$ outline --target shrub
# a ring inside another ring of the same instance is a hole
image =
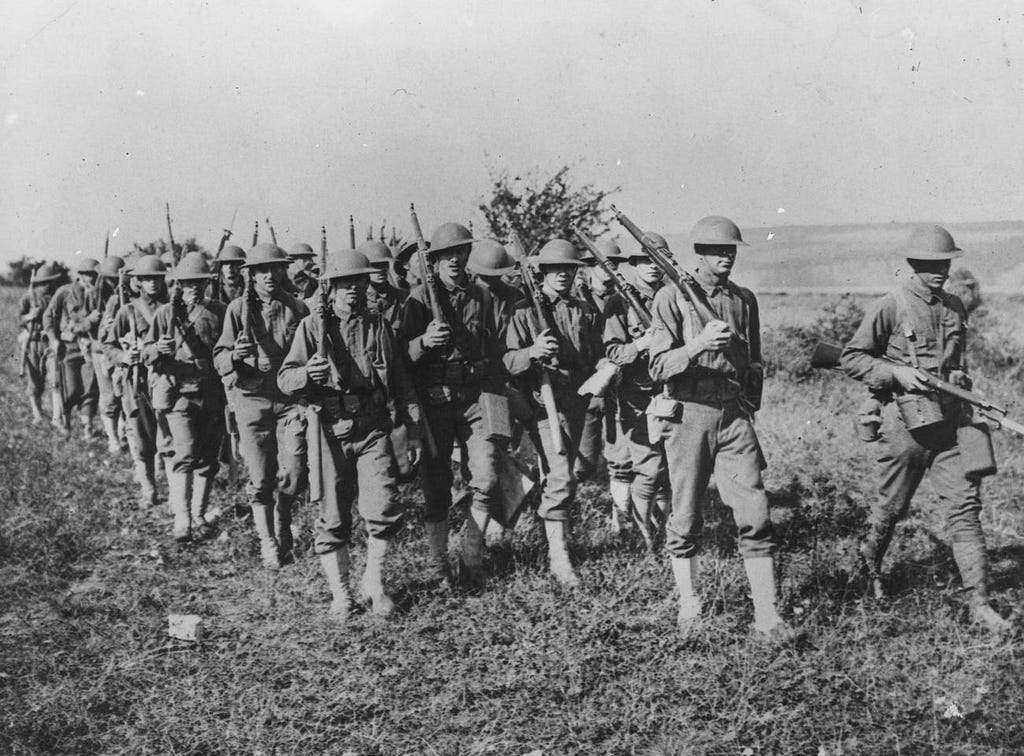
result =
[[[821,372],[810,367],[810,358],[816,343],[823,342],[842,345],[851,339],[864,316],[864,309],[851,294],[846,294],[824,306],[813,323],[806,326],[787,325],[764,331],[762,341],[762,352],[766,376],[779,376],[800,382],[811,378]]]

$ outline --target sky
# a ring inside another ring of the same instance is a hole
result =
[[[744,228],[810,224],[1012,220],[1024,216],[1024,4],[991,0],[725,0],[508,2],[329,0],[114,0],[7,0],[0,11],[0,75],[4,99],[0,129],[0,263],[27,255],[73,262],[76,254],[102,255],[104,234],[116,230],[111,252],[166,236],[164,202],[170,203],[176,240],[192,235],[211,248],[234,216],[235,240],[249,247],[254,219],[271,218],[281,243],[316,242],[325,223],[332,247],[347,246],[347,215],[354,214],[361,238],[367,225],[385,223],[408,235],[408,203],[415,202],[425,232],[445,221],[484,223],[477,209],[497,173],[548,175],[567,162],[577,180],[620,189],[615,203],[645,229],[682,232],[707,213],[729,215]]]

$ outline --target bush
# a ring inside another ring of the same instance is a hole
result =
[[[947,291],[959,297],[962,301],[968,313],[974,312],[982,303],[980,285],[976,277],[967,268],[958,268],[952,271],[945,287]]]
[[[864,309],[851,294],[844,294],[838,299],[824,306],[813,323],[807,326],[797,326],[787,325],[765,331],[762,340],[762,352],[766,376],[779,376],[799,382],[807,380],[822,372],[810,367],[810,358],[816,344],[822,342],[840,345],[845,345],[852,337],[864,316]]]

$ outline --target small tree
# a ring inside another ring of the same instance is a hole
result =
[[[28,286],[33,271],[41,262],[29,256],[24,256],[9,263],[10,272],[7,279],[11,284],[21,287]]]
[[[170,245],[168,241],[161,238],[142,246],[137,242],[133,242],[133,250],[129,253],[130,255],[141,256],[149,254],[154,254],[161,256],[170,251]],[[195,251],[199,251],[210,258],[210,253],[198,243],[194,237],[189,237],[182,243],[175,242],[175,250],[179,259],[186,254]]]
[[[531,250],[553,238],[574,239],[574,229],[579,226],[592,236],[599,236],[609,230],[610,212],[606,206],[608,197],[621,189],[598,190],[592,183],[574,187],[570,174],[571,167],[565,164],[547,179],[533,172],[512,176],[506,171],[491,175],[492,186],[489,201],[479,205],[493,236],[500,241],[507,242],[512,233],[517,233],[527,250]]]
[[[973,313],[982,303],[982,299],[979,282],[970,270],[962,267],[952,270],[946,284],[946,289],[961,299],[968,313]]]

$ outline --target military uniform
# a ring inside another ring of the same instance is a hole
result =
[[[287,353],[299,323],[309,312],[305,305],[281,289],[268,295],[255,294],[250,304],[248,326],[242,323],[243,302],[240,297],[228,305],[222,334],[215,348],[215,365],[227,388],[238,425],[240,453],[247,466],[249,478],[246,488],[261,546],[264,563],[273,569],[290,556],[292,541],[290,527],[292,506],[305,489],[305,423],[302,407],[278,388],[277,373]],[[287,263],[286,254],[275,245],[260,244],[249,254],[247,267]],[[234,358],[233,348],[247,327],[251,330],[258,354],[241,362]]]
[[[931,481],[946,513],[946,529],[974,618],[1001,632],[1009,625],[988,606],[986,544],[980,520],[980,477],[966,468],[958,440],[958,430],[973,421],[961,402],[941,394],[933,397],[939,421],[923,427],[910,427],[894,404],[886,404],[884,431],[874,444],[880,469],[880,494],[871,507],[866,538],[859,549],[869,573],[881,593],[879,570],[897,522],[906,516],[912,498],[926,471],[930,471]],[[915,395],[897,379],[894,361],[969,388],[965,359],[967,314],[961,299],[941,289],[933,290],[915,273],[907,283],[872,306],[842,354],[841,366],[848,375],[866,384],[875,394],[898,401]],[[904,253],[911,265],[916,261],[948,261],[962,254],[946,230],[936,226],[915,230]]]
[[[221,333],[224,319],[224,305],[218,302],[204,299],[189,306],[181,301],[161,305],[156,311],[143,348],[143,359],[150,368],[150,386],[152,402],[162,431],[171,438],[172,454],[166,458],[170,505],[175,516],[174,534],[176,539],[184,540],[190,537],[199,540],[208,536],[210,521],[207,509],[212,482],[219,468],[219,453],[224,431],[224,392],[213,363],[213,349]],[[186,254],[174,271],[179,286],[204,274],[208,281],[210,272],[202,253]],[[158,342],[167,338],[174,340],[174,353],[169,355],[161,353]]]
[[[27,391],[32,409],[34,422],[38,422],[42,419],[41,402],[46,385],[47,359],[48,345],[43,323],[44,314],[53,295],[52,285],[61,275],[53,264],[45,264],[38,269],[33,277],[33,285],[19,300],[18,318],[19,330],[17,341],[19,352],[24,354],[24,367]]]
[[[379,314],[366,311],[364,302],[352,310],[333,307],[326,324],[327,354],[331,369],[325,385],[311,379],[307,365],[320,349],[320,317],[311,314],[302,320],[278,375],[278,385],[286,395],[298,397],[306,416],[312,498],[320,503],[320,515],[316,524],[315,551],[328,557],[324,562],[330,580],[338,558],[331,555],[349,547],[353,507],[358,496],[359,511],[366,524],[371,551],[392,538],[400,528],[403,511],[398,496],[393,455],[389,433],[392,424],[389,406],[393,400],[399,423],[412,427],[420,420],[415,391],[404,364],[404,357],[387,322]],[[361,253],[346,251],[338,255],[343,263],[328,274],[346,278],[366,276],[369,267]],[[348,560],[346,555],[342,560],[346,571]]]
[[[120,402],[115,393],[112,379],[113,365],[108,358],[105,343],[112,320],[112,313],[116,309],[118,276],[120,269],[124,267],[124,260],[116,255],[105,258],[100,264],[97,286],[99,293],[97,301],[100,314],[99,322],[94,330],[90,349],[97,386],[99,415],[108,441],[108,453],[117,454],[121,452],[121,443],[118,428],[122,415]]]

